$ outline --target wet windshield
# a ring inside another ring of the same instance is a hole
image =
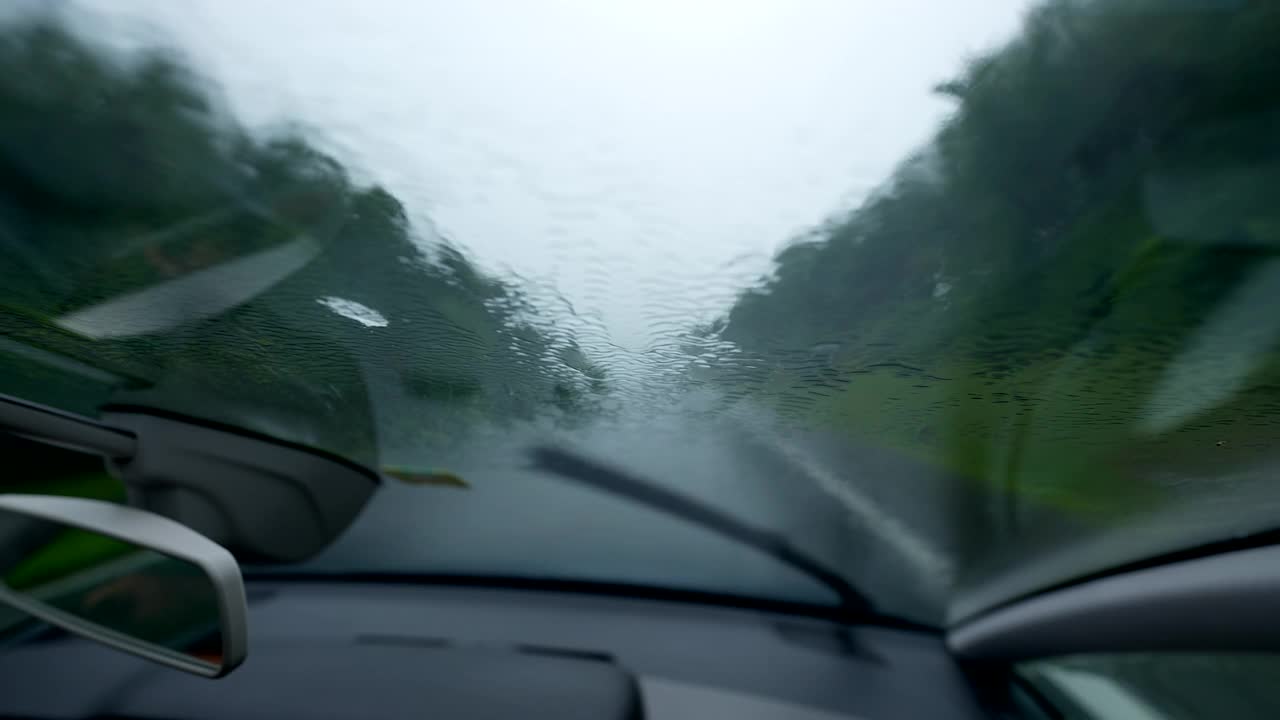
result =
[[[0,12],[0,392],[92,415],[113,404],[153,408],[255,430],[425,482],[388,483],[342,540],[303,569],[327,572],[451,573],[594,579],[819,603],[836,601],[815,579],[668,516],[549,479],[529,467],[528,448],[553,445],[681,491],[785,537],[867,594],[882,612],[931,623],[1144,556],[1274,528],[1280,499],[1269,476],[1280,408],[1277,175],[1280,167],[1279,9],[1242,0],[1084,0],[862,3],[837,1],[672,2],[267,3],[15,2]]]

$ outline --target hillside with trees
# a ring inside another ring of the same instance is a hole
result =
[[[1263,464],[1280,435],[1279,306],[1280,180],[1280,5],[1266,2],[1168,2],[1161,0],[1051,0],[1034,8],[1011,43],[976,60],[934,90],[954,100],[955,110],[936,135],[860,206],[778,253],[772,275],[742,294],[724,319],[701,333],[735,349],[697,376],[735,401],[745,398],[773,407],[793,429],[831,434],[894,449],[1012,497],[1087,512],[1149,504],[1159,479],[1226,473]]]
[[[481,418],[516,419],[549,413],[563,422],[589,410],[605,388],[604,372],[583,357],[573,337],[555,332],[516,286],[481,272],[459,248],[411,223],[401,202],[377,185],[363,185],[299,129],[285,128],[261,136],[243,130],[206,81],[164,48],[129,54],[98,47],[70,29],[53,11],[7,20],[0,28],[0,390],[87,413],[105,404],[140,404],[247,426],[375,463],[379,445],[441,442]],[[377,414],[377,402],[396,397],[420,398],[430,417]]]

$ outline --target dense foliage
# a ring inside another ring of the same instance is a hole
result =
[[[1280,5],[1266,1],[1052,0],[1031,11],[1016,39],[936,88],[957,104],[946,126],[857,209],[780,252],[772,276],[741,296],[714,335],[739,349],[706,377],[735,398],[766,399],[795,423],[885,444],[1012,494],[1071,507],[1141,497],[1163,470],[1216,473],[1258,462],[1280,434],[1280,367],[1277,363],[1280,223],[1280,113]]]
[[[18,18],[0,27],[0,299],[1,390],[86,411],[85,401],[146,404],[271,431],[373,462],[379,442],[429,442],[477,419],[529,417],[548,409],[563,418],[582,412],[604,388],[603,372],[582,357],[573,338],[555,332],[515,287],[486,275],[446,241],[414,227],[397,199],[378,186],[363,186],[301,131],[287,128],[260,138],[240,128],[203,79],[188,71],[180,59],[160,51],[128,54],[107,51],[81,39],[51,15]],[[412,415],[376,405],[383,398],[419,398]],[[362,322],[334,311],[352,307],[371,320]]]

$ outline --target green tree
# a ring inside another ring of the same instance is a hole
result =
[[[1257,464],[1280,434],[1280,367],[1266,303],[1237,308],[1242,288],[1271,299],[1268,269],[1280,242],[1280,203],[1276,203],[1280,97],[1280,5],[1262,2],[1164,2],[1156,0],[1050,0],[1030,13],[1016,38],[937,87],[957,105],[943,127],[860,207],[778,254],[772,276],[739,296],[720,335],[739,349],[718,371],[726,387],[750,386],[793,422],[891,446],[1015,496],[1064,507],[1093,508],[1148,502],[1147,480],[1171,468],[1191,473]],[[1205,401],[1169,386],[1169,376],[1221,317],[1242,311],[1254,321],[1216,338],[1220,359],[1247,356],[1235,369],[1203,367],[1202,386],[1226,388],[1224,396]],[[1205,454],[1224,437],[1235,438],[1227,452]]]
[[[429,400],[438,426],[461,432],[477,420],[582,413],[605,388],[603,371],[590,363],[570,336],[552,332],[517,286],[486,275],[449,243],[420,236],[399,201],[379,186],[362,186],[300,130],[284,128],[263,136],[249,135],[179,58],[163,49],[131,54],[112,53],[76,36],[52,12],[0,25],[0,332],[6,340],[2,390],[83,410],[85,401],[147,405],[282,434],[372,463],[389,437],[411,444],[429,423],[412,413],[380,413],[371,405],[410,396]],[[61,392],[72,366],[111,372],[105,388]],[[378,313],[367,325],[334,312],[341,305]]]

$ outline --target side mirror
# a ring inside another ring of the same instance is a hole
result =
[[[221,546],[185,526],[164,517],[135,508],[79,498],[11,494],[0,496],[0,601],[71,632],[169,666],[209,677],[224,676],[244,660],[247,647],[246,604],[241,573],[233,556]]]

